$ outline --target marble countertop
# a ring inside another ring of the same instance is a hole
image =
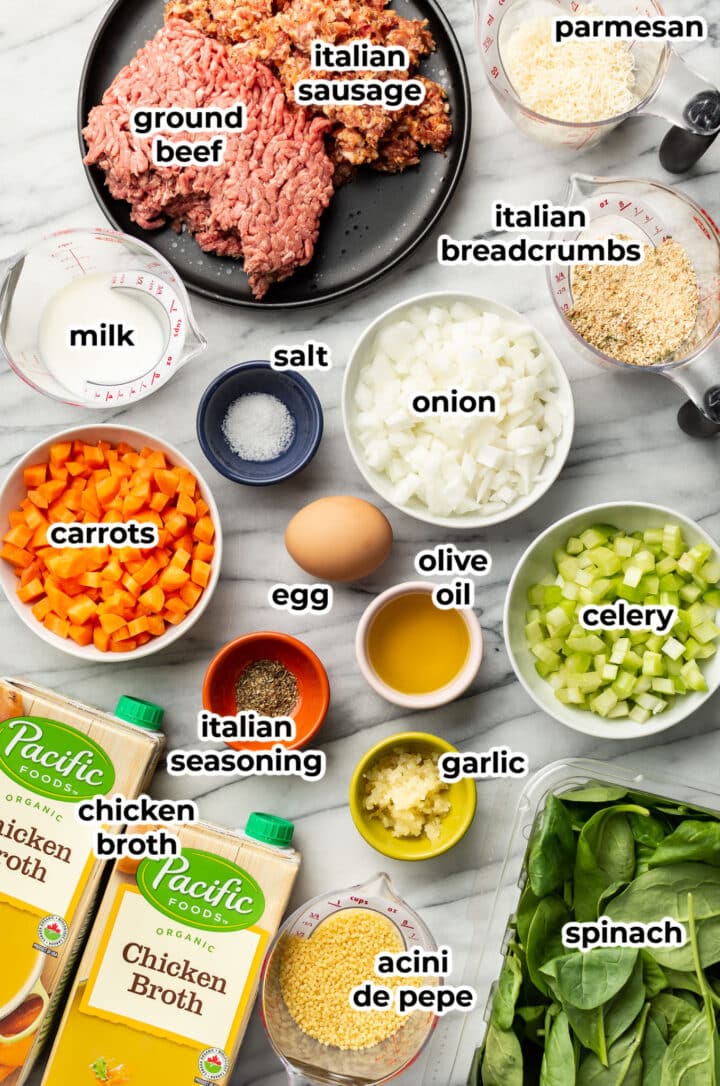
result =
[[[420,910],[438,941],[454,946],[457,966],[452,982],[476,978],[483,1007],[491,978],[477,975],[485,926],[522,781],[480,783],[477,818],[462,844],[436,861],[406,865],[381,858],[356,834],[347,805],[348,780],[359,757],[380,738],[408,728],[437,732],[464,749],[485,750],[499,743],[527,753],[532,772],[556,759],[589,756],[714,787],[717,781],[716,699],[680,726],[645,741],[603,741],[577,734],[541,714],[513,676],[503,642],[500,618],[508,579],[525,546],[550,522],[587,504],[635,498],[676,507],[720,540],[717,443],[691,441],[675,425],[681,395],[670,383],[646,374],[612,375],[577,358],[555,324],[541,268],[441,269],[434,259],[437,232],[402,265],[376,285],[336,304],[287,313],[242,311],[195,298],[192,306],[210,347],[159,392],[135,407],[102,415],[156,433],[178,446],[204,472],[220,506],[225,543],[221,584],[202,618],[185,637],[160,654],[134,662],[89,665],[51,649],[17,621],[5,599],[0,604],[0,655],[3,669],[109,709],[126,690],[166,706],[166,730],[171,747],[192,744],[203,676],[210,658],[224,642],[246,631],[274,627],[305,639],[328,667],[333,702],[321,735],[329,770],[321,784],[293,779],[195,780],[156,775],[153,790],[156,795],[197,798],[203,818],[240,828],[251,810],[270,808],[294,820],[304,861],[294,896],[295,906],[317,893],[365,880],[378,870],[388,870],[399,893]],[[447,288],[471,290],[521,310],[550,338],[571,378],[576,404],[577,429],[566,468],[543,502],[504,525],[454,541],[491,550],[493,573],[478,583],[478,613],[484,630],[485,656],[478,678],[462,699],[442,710],[403,715],[369,689],[356,667],[353,644],[356,622],[373,594],[412,575],[416,550],[449,536],[389,509],[396,542],[390,561],[362,585],[337,588],[331,616],[292,616],[269,610],[266,597],[270,583],[303,580],[281,542],[286,522],[299,507],[323,494],[352,493],[373,499],[352,461],[343,436],[339,395],[345,362],[357,336],[383,309],[416,293]],[[0,79],[7,110],[0,140],[2,171],[1,257],[61,227],[105,225],[83,175],[75,126],[76,91],[85,52],[105,5],[88,0],[66,0],[60,5],[26,5],[6,19],[0,45]],[[315,462],[297,479],[269,490],[238,487],[215,473],[203,458],[195,437],[195,409],[208,381],[232,362],[265,357],[274,343],[300,343],[309,338],[325,340],[332,348],[335,368],[312,377],[325,411],[325,435]],[[464,179],[439,229],[465,239],[490,229],[490,204],[496,197],[517,203],[561,197],[570,171],[668,179],[655,154],[666,125],[650,116],[631,121],[595,149],[573,159],[529,142],[516,131],[490,95],[476,49],[470,0],[444,0],[465,54],[473,91],[474,131]],[[97,420],[99,415],[40,398],[6,369],[0,375],[3,418],[0,459],[4,473],[30,445],[62,428]],[[233,1086],[280,1086],[286,1080],[255,1016],[245,1043]],[[424,1059],[397,1083],[449,1086],[448,1065],[462,1022],[455,1017]],[[720,141],[679,188],[719,215]],[[718,27],[713,24],[709,41],[684,49],[694,67],[710,79],[718,64]],[[712,0],[704,14],[720,18],[720,0]],[[691,13],[691,3],[672,3],[672,13]],[[462,1082],[468,1066],[462,1059],[453,1081]]]

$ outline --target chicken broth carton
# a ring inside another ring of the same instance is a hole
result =
[[[25,1081],[54,1019],[93,910],[105,864],[93,855],[94,828],[76,818],[77,805],[93,796],[119,792],[130,797],[143,793],[163,748],[163,737],[157,733],[162,709],[126,696],[118,706],[135,725],[123,723],[117,718],[22,681],[0,680],[0,923],[9,952],[3,953],[0,971],[0,1084],[18,1086]]]
[[[252,814],[242,836],[201,823],[175,827],[182,849],[174,856],[117,861],[85,950],[43,1081],[44,1086],[157,1086],[158,1082],[189,1086],[228,1082],[256,996],[265,952],[283,917],[300,864],[300,854],[290,847],[293,824],[270,815]]]

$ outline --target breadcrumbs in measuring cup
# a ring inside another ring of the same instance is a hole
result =
[[[350,1003],[350,994],[356,986],[369,982],[381,983],[374,969],[376,955],[384,952],[396,953],[405,949],[402,937],[392,922],[372,910],[348,907],[324,920],[308,939],[293,935],[287,937],[282,952],[279,972],[280,988],[289,1013],[302,1031],[323,1044],[344,1050],[358,1050],[372,1047],[396,1033],[408,1019],[393,1010],[354,1010]],[[389,988],[422,984],[421,978],[383,975],[382,985]]]

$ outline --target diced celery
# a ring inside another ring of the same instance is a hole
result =
[[[623,667],[628,670],[635,671],[640,671],[642,667],[643,659],[638,653],[631,649],[625,655],[623,663]]]
[[[580,568],[576,559],[566,556],[561,561],[557,563],[558,571],[565,581],[574,581]]]
[[[608,662],[608,656],[605,652],[600,654],[596,654],[593,659],[593,664],[594,670],[601,672]]]
[[[663,527],[663,550],[670,556],[676,559],[680,557],[684,550],[684,542],[681,529],[679,525],[668,524]]]
[[[572,625],[572,621],[563,608],[557,606],[548,611],[545,618],[545,621],[549,632],[554,636],[561,634],[570,629]]]
[[[639,584],[642,578],[643,572],[638,565],[630,564],[625,570],[623,578],[623,584],[631,588],[636,588]]]
[[[700,574],[703,579],[710,584],[717,584],[720,580],[720,560],[714,556],[700,568]]]
[[[598,635],[590,633],[583,637],[568,637],[567,642],[568,647],[573,652],[580,652],[589,653],[593,655],[602,651],[604,647],[604,643]]]
[[[678,592],[668,592],[660,591],[660,604],[664,606],[670,606],[678,608],[680,607],[680,598]]]
[[[578,587],[573,581],[569,581],[563,584],[560,590],[561,596],[569,600],[577,600],[579,593]]]
[[[628,701],[620,701],[608,714],[608,719],[618,719],[628,717],[630,708]]]
[[[558,668],[561,663],[561,659],[558,653],[549,648],[544,641],[530,647],[532,654],[541,662],[552,668]]]
[[[622,665],[626,655],[630,650],[630,642],[628,637],[622,637],[617,640],[613,648],[610,658],[610,663]]]
[[[585,697],[579,690],[573,687],[559,689],[555,691],[555,697],[564,704],[575,705],[585,705]]]
[[[572,685],[584,693],[594,692],[600,689],[603,684],[602,676],[596,672],[591,671],[584,674],[580,674],[573,677]]]
[[[651,713],[636,705],[630,710],[629,717],[635,722],[639,724],[645,724],[651,717]]]
[[[662,652],[673,660],[677,660],[683,655],[686,646],[675,637],[671,635],[665,642],[662,648]]]
[[[529,624],[536,621],[541,622],[543,617],[542,611],[538,608],[533,608],[528,611],[526,617],[526,622]]]
[[[574,556],[581,554],[584,549],[584,545],[580,539],[576,537],[570,537],[566,545],[566,550],[569,555]]]
[[[658,594],[660,589],[660,578],[654,574],[647,574],[643,576],[638,587],[642,592],[644,601],[646,601],[650,596],[654,596]]]
[[[717,610],[720,609],[720,589],[711,589],[704,594],[703,601],[706,605]]]
[[[666,701],[649,692],[645,692],[638,695],[635,699],[637,705],[655,715],[659,713],[668,706]]]
[[[612,688],[619,698],[625,699],[633,694],[636,682],[635,676],[631,673],[621,669],[616,679],[612,684]]]
[[[651,676],[641,675],[636,678],[633,694],[634,698],[639,694],[652,690],[652,680]]]
[[[644,645],[650,635],[650,631],[646,629],[641,629],[637,630],[631,630],[628,636],[632,645],[635,646],[640,645]]]
[[[646,639],[645,646],[648,651],[655,652],[661,652],[665,639],[660,635],[656,634],[652,634]]]
[[[525,634],[529,645],[537,644],[545,639],[545,632],[540,622],[534,621],[528,623],[525,627]]]
[[[683,584],[679,591],[680,600],[691,604],[698,600],[701,596],[703,591],[701,587],[693,582],[694,583]]]
[[[677,568],[677,564],[675,559],[669,556],[667,556],[657,563],[655,572],[662,577],[670,573],[673,573]]]
[[[597,547],[588,553],[590,557],[602,576],[606,577],[610,577],[620,572],[622,565],[621,559],[614,551],[607,547]]]
[[[590,700],[590,704],[594,711],[606,718],[610,712],[618,703],[618,698],[612,689],[605,689],[603,692]]]
[[[649,551],[644,549],[639,551],[633,556],[631,565],[639,569],[645,574],[655,571],[655,556]]]
[[[584,569],[579,569],[576,574],[574,579],[575,583],[583,587],[587,588],[591,586],[596,578],[597,571],[596,567],[590,566]]]
[[[614,549],[617,555],[623,558],[630,558],[636,551],[640,549],[640,542],[630,537],[620,536],[614,542]]]
[[[593,663],[593,657],[588,653],[573,653],[567,657],[565,666],[568,672],[577,675],[585,673],[589,671]]]
[[[612,682],[617,678],[619,667],[615,664],[605,664],[601,670],[601,674],[604,681]]]
[[[695,639],[704,645],[720,636],[720,630],[713,622],[706,620],[698,626],[693,628],[693,635]]]
[[[661,655],[657,653],[646,651],[643,656],[642,663],[642,671],[643,675],[655,677],[663,675],[663,663]]]
[[[652,691],[656,693],[670,696],[674,696],[675,692],[675,686],[672,678],[658,677],[657,678],[653,678],[651,687]]]
[[[667,592],[676,591],[684,585],[684,580],[679,576],[673,573],[671,573],[661,577],[660,584],[660,589]]]
[[[690,660],[681,668],[681,676],[689,688],[694,691],[700,692],[708,689],[707,684],[695,660]]]
[[[643,533],[643,542],[649,545],[656,545],[661,547],[663,542],[663,530],[660,528],[651,528],[645,530]]]
[[[580,533],[579,539],[586,549],[597,547],[607,542],[610,538],[618,530],[611,526],[601,525],[596,525]]]

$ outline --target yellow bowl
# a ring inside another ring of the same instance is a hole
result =
[[[363,775],[366,769],[380,757],[399,747],[423,754],[457,753],[457,748],[441,738],[425,732],[403,732],[385,739],[370,749],[355,767],[350,786],[349,804],[352,817],[359,832],[370,845],[383,855],[394,859],[414,861],[432,858],[441,855],[460,841],[470,827],[476,810],[477,794],[475,780],[465,778],[449,786],[449,798],[452,810],[441,820],[441,836],[434,842],[430,842],[424,834],[418,838],[397,838],[377,819],[365,812],[362,805]]]

